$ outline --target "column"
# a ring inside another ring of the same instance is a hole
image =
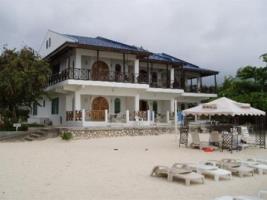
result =
[[[139,59],[135,59],[134,64],[134,72],[135,82],[138,83],[139,69]]]
[[[172,66],[170,73],[170,87],[173,88],[174,78],[174,69]]]
[[[105,113],[105,122],[108,123],[108,110],[106,108]]]
[[[166,123],[169,123],[170,119],[170,115],[169,117],[170,114],[169,111],[166,111]]]
[[[81,95],[77,92],[74,92],[74,110],[76,111],[77,109],[77,111],[81,110],[81,97],[80,99]]]
[[[170,112],[173,113],[175,109],[174,108],[174,103],[175,99],[171,99],[170,102]]]
[[[177,133],[177,100],[174,100],[174,121],[175,129],[175,133]]]
[[[201,77],[198,77],[197,80],[197,92],[201,92],[201,79],[200,81]]]
[[[135,94],[134,101],[134,111],[137,112],[139,111],[139,105],[140,97],[138,93],[136,96]]]

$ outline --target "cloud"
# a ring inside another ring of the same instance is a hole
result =
[[[19,48],[26,44],[38,50],[47,29],[51,29],[59,32],[91,36],[95,36],[99,35],[123,42],[140,46],[155,52],[165,52],[194,63],[200,66],[218,70],[221,72],[221,78],[225,75],[234,73],[238,67],[250,64],[253,65],[258,65],[262,64],[259,59],[260,54],[267,52],[266,46],[267,36],[267,21],[265,9],[267,5],[266,0],[234,0],[230,1],[220,0],[203,0],[199,1],[191,0],[133,0],[129,1],[121,0],[62,0],[58,1],[50,0],[43,1],[29,0],[20,0],[14,1],[0,0],[0,45],[8,43],[10,47],[15,47]]]

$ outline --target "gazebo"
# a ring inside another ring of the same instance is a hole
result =
[[[261,110],[251,107],[251,105],[246,103],[240,103],[225,97],[222,97],[207,103],[201,104],[195,107],[190,108],[183,111],[184,115],[187,116],[191,115],[196,116],[207,116],[211,117],[216,116],[216,117],[221,116],[225,116],[229,117],[233,120],[233,124],[235,125],[239,124],[240,120],[247,117],[252,118],[253,116],[257,131],[256,138],[256,144],[262,147],[266,148],[266,140],[264,126],[265,116],[265,112]]]

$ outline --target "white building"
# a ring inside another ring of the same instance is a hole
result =
[[[77,126],[84,127],[107,126],[126,126],[141,125],[145,126],[156,125],[166,125],[172,123],[176,115],[175,110],[179,111],[188,107],[189,104],[196,104],[203,100],[212,97],[216,97],[216,76],[218,72],[211,70],[204,69],[192,64],[163,53],[159,54],[155,54],[141,48],[125,44],[100,37],[94,38],[62,34],[51,31],[48,31],[42,44],[40,50],[40,55],[50,63],[52,67],[52,75],[49,80],[46,90],[50,92],[51,98],[45,98],[40,102],[41,106],[35,105],[29,119],[30,122],[43,123],[50,120],[52,124],[58,126]],[[205,81],[210,86],[204,86]]]

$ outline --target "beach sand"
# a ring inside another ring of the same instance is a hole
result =
[[[199,184],[193,184],[190,186],[185,186],[183,182],[167,182],[167,180],[162,178],[150,177],[150,172],[154,165],[165,165],[170,166],[175,162],[195,162],[209,159],[234,158],[267,157],[267,150],[261,149],[251,149],[240,152],[229,153],[228,151],[207,153],[199,150],[184,148],[178,148],[177,138],[172,133],[167,135],[108,138],[85,140],[62,141],[61,138],[49,139],[41,141],[27,142],[0,143],[0,200],[27,200],[32,199],[39,200],[57,200],[61,199],[68,200],[99,199],[154,199],[203,200],[207,200],[224,195],[256,195],[260,189],[267,189],[267,175],[241,178],[235,177],[230,181],[222,181],[216,182],[211,179],[206,179],[205,185]]]

